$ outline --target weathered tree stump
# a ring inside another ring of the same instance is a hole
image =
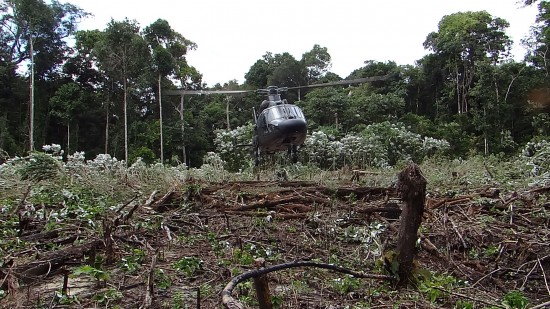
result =
[[[267,274],[263,274],[253,278],[254,286],[256,291],[259,307],[261,309],[273,309]],[[265,259],[261,258],[257,258],[255,261],[255,265],[256,269],[260,269],[265,267]]]
[[[398,287],[405,287],[411,280],[411,276],[413,268],[413,262],[415,254],[415,248],[418,237],[418,230],[421,223],[424,210],[426,189],[427,182],[418,165],[412,163],[407,167],[398,175],[397,190],[405,204],[402,210],[398,235],[397,250],[397,260],[399,267],[397,272],[398,278]]]

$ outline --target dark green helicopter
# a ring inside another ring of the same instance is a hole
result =
[[[265,95],[266,99],[261,102],[258,111],[254,108],[253,112],[254,124],[254,132],[251,144],[243,145],[238,146],[251,146],[256,166],[260,164],[263,154],[271,154],[282,151],[287,151],[293,163],[297,162],[297,155],[299,147],[304,144],[307,134],[307,121],[305,115],[297,105],[289,103],[287,100],[282,98],[281,95],[289,90],[298,90],[298,96],[300,99],[300,89],[341,85],[348,85],[387,79],[388,75],[371,77],[302,86],[294,87],[284,87],[270,86],[265,89],[257,89],[256,93]],[[187,94],[194,95],[222,94],[233,95],[250,92],[255,90],[188,90],[178,89],[164,91],[163,95],[178,95],[183,96]]]

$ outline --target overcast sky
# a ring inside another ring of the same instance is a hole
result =
[[[143,28],[160,18],[167,20],[173,29],[197,44],[198,48],[188,54],[188,62],[203,74],[203,81],[210,86],[236,79],[240,84],[252,65],[267,52],[278,53],[289,52],[298,60],[316,44],[327,48],[332,58],[331,71],[345,78],[354,70],[363,66],[366,60],[386,61],[391,60],[399,64],[412,64],[428,52],[423,47],[424,40],[430,32],[437,31],[438,23],[444,15],[460,12],[485,10],[495,17],[503,18],[511,24],[507,32],[514,42],[513,51],[518,61],[523,58],[524,53],[519,41],[526,36],[537,15],[537,6],[522,7],[519,0],[395,0],[391,1],[353,0],[326,1],[290,0],[267,1],[261,0],[182,0],[178,1],[160,0],[151,1],[121,0],[65,0],[94,15],[81,23],[80,29],[95,29],[104,30],[111,18],[120,22],[125,18],[137,20]]]

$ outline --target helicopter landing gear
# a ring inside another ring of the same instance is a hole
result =
[[[260,154],[259,147],[256,147],[254,151],[254,158],[255,166],[259,166],[261,162],[260,158]]]
[[[261,156],[259,144],[257,140],[257,137],[255,137],[253,141],[253,152],[254,162],[256,167],[260,165],[261,161]]]
[[[290,158],[292,163],[297,163],[298,159],[297,149],[297,145],[292,145],[288,147],[288,154]]]

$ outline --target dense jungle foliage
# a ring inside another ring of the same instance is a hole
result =
[[[391,165],[409,158],[419,162],[426,156],[441,153],[463,158],[475,154],[516,154],[529,143],[543,142],[550,132],[550,89],[549,85],[550,1],[526,1],[524,5],[538,5],[539,13],[530,33],[522,42],[529,52],[521,63],[510,56],[511,41],[506,33],[508,22],[487,12],[459,12],[442,17],[437,29],[427,35],[423,43],[429,53],[413,65],[368,60],[348,76],[339,76],[331,72],[331,58],[328,49],[316,44],[298,60],[288,53],[276,54],[269,52],[252,64],[242,85],[235,80],[213,86],[203,83],[200,69],[187,62],[186,55],[198,47],[162,18],[144,27],[133,20],[112,21],[102,30],[78,31],[78,22],[89,15],[72,4],[37,0],[2,0],[0,6],[0,160],[25,155],[43,145],[60,144],[66,156],[82,150],[89,160],[100,154],[108,154],[132,164],[139,156],[147,163],[161,162],[176,165],[182,162],[191,167],[201,166],[208,153],[217,152],[232,171],[247,165],[245,150],[228,149],[237,140],[249,143],[252,107],[257,106],[262,98],[253,93],[240,97],[212,96],[186,96],[183,102],[176,96],[162,95],[163,89],[253,89],[273,85],[289,87],[387,74],[388,79],[349,87],[329,87],[295,93],[291,91],[286,96],[304,109],[308,122],[310,135],[302,152],[303,160],[323,168],[350,165],[361,167]]]

